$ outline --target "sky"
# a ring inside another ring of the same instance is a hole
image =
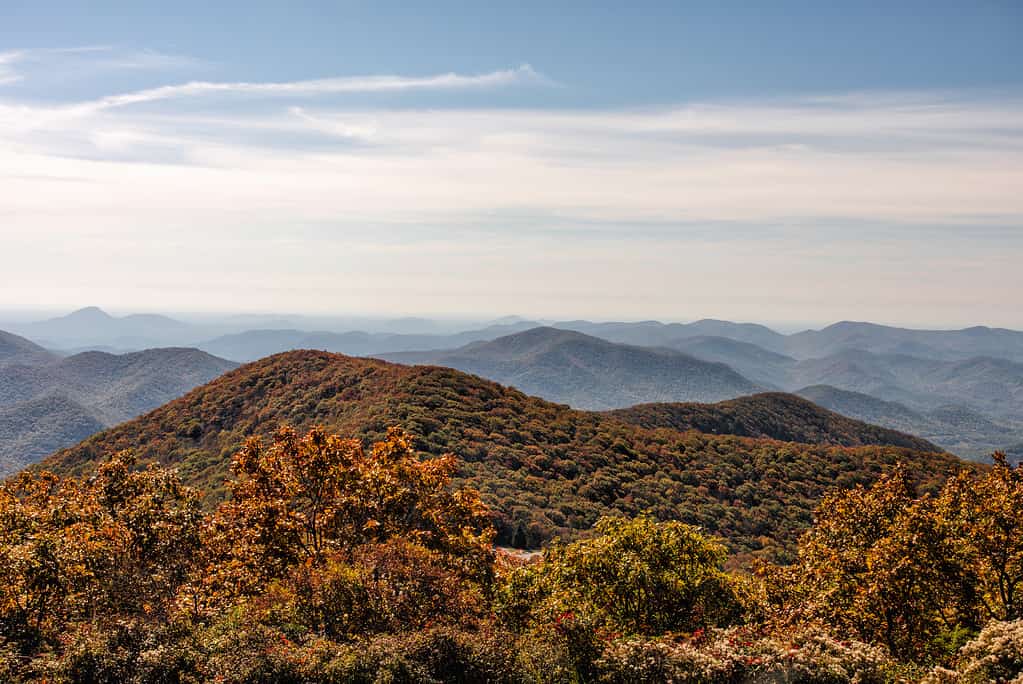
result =
[[[765,322],[863,320],[920,327],[986,325],[1023,328],[1023,8],[1017,0],[866,2],[332,2],[61,2],[2,0],[0,27],[0,309],[72,309],[93,304],[117,311],[212,311],[341,314],[691,320],[706,317]]]

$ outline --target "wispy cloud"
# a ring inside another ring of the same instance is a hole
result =
[[[239,94],[269,97],[305,97],[330,94],[474,89],[489,88],[525,83],[549,83],[529,65],[522,65],[517,68],[474,75],[450,73],[421,77],[388,75],[332,78],[281,82],[228,82],[194,81],[183,84],[164,86],[104,97],[77,105],[70,110],[77,112],[90,112],[143,103],[213,94]]]
[[[15,70],[15,64],[24,58],[24,53],[21,51],[8,51],[4,52],[0,52],[0,85],[4,85],[16,82],[22,79],[22,75]]]
[[[640,110],[581,110],[344,108],[318,103],[321,93],[400,92],[509,86],[533,79],[536,72],[526,67],[478,75],[372,76],[275,83],[195,83],[60,105],[0,101],[0,174],[86,178],[94,182],[87,192],[64,182],[56,192],[39,181],[9,181],[10,195],[0,200],[0,211],[29,216],[61,212],[84,217],[103,206],[126,215],[168,212],[194,223],[239,212],[286,221],[319,221],[342,215],[368,221],[479,223],[488,215],[529,214],[560,225],[603,225],[705,221],[760,222],[865,221],[891,224],[1020,225],[1023,216],[1023,101],[1009,97],[964,98],[944,94],[868,95],[747,102],[710,102]],[[280,110],[269,103],[251,111],[223,98],[240,92],[288,99]],[[208,96],[199,110],[189,105],[193,95]],[[95,192],[95,183],[110,186],[112,195]],[[141,101],[155,104],[143,109],[127,106]]]
[[[26,48],[0,52],[0,85],[28,81],[35,75],[49,75],[60,74],[65,77],[90,72],[104,72],[120,70],[157,71],[200,67],[203,63],[195,58],[149,50],[136,50],[107,45],[88,45],[60,48]]]

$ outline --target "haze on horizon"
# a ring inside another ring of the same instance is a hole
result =
[[[706,317],[764,322],[862,320],[918,327],[1023,326],[1023,9],[1017,2],[905,2],[883,13],[789,1],[768,10],[737,3],[644,3],[627,12],[581,5],[558,11],[541,2],[486,9],[445,2],[414,11],[395,3],[307,3],[299,9],[184,1],[161,13],[137,3],[43,3],[15,0],[0,29],[0,310],[65,310],[96,304],[115,312],[286,312],[334,315],[569,318],[691,320]]]

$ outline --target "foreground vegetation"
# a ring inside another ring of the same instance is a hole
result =
[[[984,474],[963,470],[932,495],[917,495],[905,470],[894,469],[875,484],[825,498],[791,565],[755,562],[748,572],[726,572],[727,547],[702,529],[645,516],[601,518],[589,539],[551,544],[540,561],[527,564],[495,550],[491,513],[477,492],[452,483],[459,464],[453,456],[422,458],[408,435],[395,429],[370,447],[316,428],[305,435],[283,428],[270,440],[251,439],[233,458],[227,499],[212,511],[203,510],[199,493],[183,485],[173,470],[137,467],[130,452],[105,460],[86,480],[64,479],[42,472],[21,475],[0,488],[0,680],[66,682],[754,682],[1011,681],[1023,671],[1023,473],[1000,460]]]

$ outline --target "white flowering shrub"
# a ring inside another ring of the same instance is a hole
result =
[[[858,642],[837,640],[821,629],[811,627],[796,631],[767,633],[746,627],[713,630],[680,639],[665,637],[653,639],[627,638],[610,643],[596,664],[602,681],[615,684],[656,681],[678,684],[783,682],[787,684],[879,684],[892,680],[896,665],[881,649]]]
[[[987,624],[977,637],[962,648],[957,657],[957,666],[954,670],[937,667],[925,681],[929,684],[1023,684],[1023,620],[1005,622],[993,621]]]

